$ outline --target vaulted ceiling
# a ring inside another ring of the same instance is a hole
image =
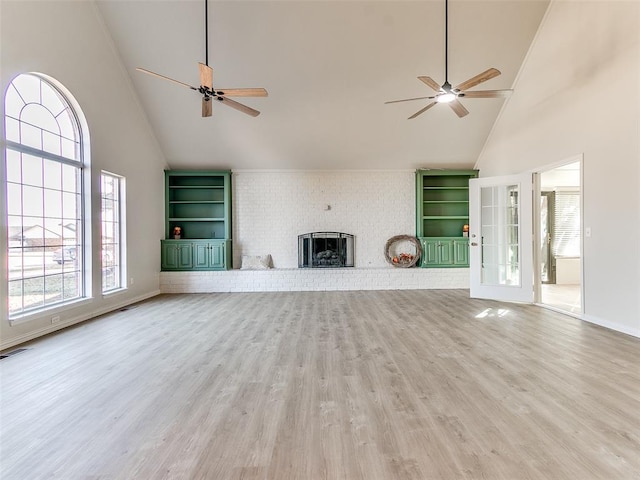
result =
[[[196,92],[135,71],[140,66],[192,85],[198,85],[198,63],[205,60],[204,29],[204,0],[133,1],[101,0],[96,4],[171,168],[298,169],[402,169],[473,166],[505,101],[501,99],[463,99],[470,114],[460,119],[445,105],[438,105],[413,120],[406,119],[427,104],[428,100],[385,105],[384,101],[430,95],[432,91],[415,77],[428,74],[439,84],[444,83],[444,0],[412,1],[211,1],[209,5],[209,63],[214,69],[214,88],[265,87],[269,97],[236,99],[262,112],[256,119],[215,102],[212,118],[200,117],[200,97]],[[474,89],[511,88],[548,5],[548,0],[449,0],[449,81],[455,85],[493,66],[503,74]]]

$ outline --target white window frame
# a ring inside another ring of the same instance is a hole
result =
[[[89,196],[88,168],[85,159],[86,147],[83,136],[88,134],[77,104],[70,94],[52,79],[41,74],[25,73],[15,77],[3,95],[5,134],[3,141],[5,160],[3,180],[6,194],[2,215],[7,226],[5,250],[9,277],[3,288],[9,300],[5,305],[8,320],[13,323],[87,299],[91,291],[91,266],[89,237],[86,233],[89,220],[86,209]],[[27,272],[27,261],[25,257],[25,227],[30,220],[43,231],[42,240],[35,250],[40,258],[35,260],[35,272]],[[25,280],[42,281],[41,301],[25,302]],[[37,213],[26,214],[25,187],[43,196]],[[75,210],[73,219],[63,210],[65,199],[58,204],[50,199],[58,195],[74,198]],[[75,227],[73,246],[57,230],[64,232],[68,218],[72,219]],[[10,284],[14,281],[20,283],[20,301],[17,307],[15,297],[12,309]],[[75,169],[75,189],[70,191],[64,179],[69,167]],[[23,128],[32,130],[31,141],[39,135],[42,142],[38,148],[23,137]],[[22,234],[17,247],[10,224],[20,221]],[[64,248],[75,247],[73,265],[67,268]],[[22,100],[23,104],[18,113],[15,108],[9,108],[9,95]],[[56,272],[54,251],[61,248],[62,268]],[[40,170],[27,169],[22,162],[26,159],[40,163]],[[47,290],[47,281],[54,285],[56,280],[63,285],[59,289]],[[65,291],[66,282],[75,276],[74,289]],[[27,108],[41,110],[41,115],[26,115]],[[30,176],[41,178],[35,182],[24,181],[27,170]],[[49,169],[61,168],[59,180]],[[10,197],[9,187],[13,192],[19,192],[20,198]],[[52,225],[58,227],[54,234],[47,233]],[[13,250],[17,251],[19,259],[10,259]],[[20,176],[16,177],[16,167],[20,167]],[[60,214],[49,213],[57,207]],[[56,152],[56,141],[60,147]],[[71,128],[73,135],[68,135]],[[72,290],[74,295],[67,295]]]
[[[102,171],[100,176],[101,220],[101,262],[102,294],[104,295],[116,292],[127,288],[125,236],[126,231],[125,214],[125,191],[126,181],[124,177],[107,171]],[[115,187],[110,195],[106,190],[105,180],[110,179]],[[114,232],[113,237],[106,243],[108,231]],[[109,209],[105,208],[109,203],[113,206]],[[113,283],[109,283],[108,279],[113,279]],[[111,215],[106,215],[109,210]]]

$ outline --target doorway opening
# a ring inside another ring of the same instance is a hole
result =
[[[581,189],[581,161],[575,161],[557,167],[538,172],[538,189],[539,194],[537,222],[538,236],[536,300],[540,304],[574,314],[581,314],[583,310],[582,286]]]

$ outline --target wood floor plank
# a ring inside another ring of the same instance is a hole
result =
[[[24,345],[28,350],[0,361],[0,478],[5,479],[306,479],[508,479],[640,479],[640,340],[532,306],[469,299],[467,290],[424,291],[296,292],[163,295]]]

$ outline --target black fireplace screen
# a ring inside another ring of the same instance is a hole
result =
[[[298,236],[298,254],[299,260],[298,264],[299,268],[323,268],[354,267],[354,236],[349,234],[336,232],[315,232],[301,235]]]

